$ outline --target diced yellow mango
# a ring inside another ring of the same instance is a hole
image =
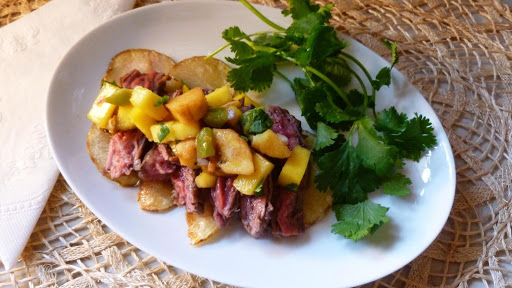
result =
[[[208,104],[201,88],[197,87],[197,88],[192,89],[187,92],[168,101],[169,102],[165,105],[169,110],[174,118],[180,122],[185,123],[198,122],[208,111]]]
[[[185,84],[183,84],[182,88],[182,92],[185,93],[189,91],[191,89]]]
[[[118,107],[117,118],[116,128],[121,131],[125,131],[129,130],[134,129],[136,128],[135,124],[132,119],[130,115],[133,108],[133,107],[134,106],[131,105],[127,106],[120,106]]]
[[[155,124],[156,124],[156,121],[145,113],[144,112],[143,110],[137,107],[133,107],[130,113],[130,117],[134,123],[137,128],[142,131],[144,135],[149,139],[147,140],[153,141],[153,139],[150,127]]]
[[[227,86],[223,86],[219,88],[218,88],[209,94],[205,96],[209,106],[214,107],[220,107],[227,103],[232,101],[233,99],[228,87]]]
[[[242,114],[241,110],[234,106],[229,106],[228,108],[227,106],[228,118],[233,114],[233,118],[232,119],[227,121],[228,124],[232,127],[237,127],[239,121],[243,113]]]
[[[243,98],[244,100],[244,101],[243,105],[246,106],[251,104],[255,106],[255,107],[259,107],[263,105],[261,105],[255,101],[250,98],[249,96],[244,93],[243,93],[234,97],[233,100],[239,100]]]
[[[293,184],[299,185],[302,179],[307,168],[311,152],[307,149],[300,146],[296,146],[292,151],[291,156],[287,160],[278,178],[278,184],[283,187]]]
[[[155,120],[160,121],[164,119],[169,113],[164,105],[159,105],[155,107],[155,104],[162,101],[162,97],[154,93],[150,90],[140,86],[138,86],[133,89],[132,95],[130,99],[131,104],[135,107],[140,109],[149,116]]]
[[[195,182],[198,188],[210,188],[216,186],[217,176],[210,174],[204,171],[203,171],[195,178]]]
[[[104,82],[97,97],[92,106],[87,116],[94,123],[99,127],[103,129],[107,128],[110,119],[113,115],[117,106],[104,101],[105,98],[115,93],[120,88],[116,86],[106,82]]]
[[[270,129],[267,129],[266,131],[260,134],[254,135],[252,139],[251,145],[253,148],[266,155],[275,158],[279,158],[281,159],[290,157],[292,153],[289,149],[286,143],[274,132]]]
[[[198,168],[197,161],[197,157],[195,139],[189,139],[181,141],[180,142],[176,144],[176,154],[178,157],[181,165],[183,166],[187,166],[193,168]]]
[[[164,127],[164,129],[169,129],[169,133],[160,143],[167,143],[173,141],[179,140],[183,140],[196,137],[200,130],[200,125],[196,122],[187,123],[183,123],[176,121],[168,121],[163,123],[158,123],[150,127],[153,138],[156,142],[160,138],[157,136],[161,134],[162,124]]]
[[[242,193],[248,195],[253,195],[255,189],[271,172],[274,167],[272,163],[259,154],[254,152],[253,157],[254,169],[254,173],[250,175],[240,175],[233,181],[233,186]]]

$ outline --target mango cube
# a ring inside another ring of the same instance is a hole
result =
[[[94,123],[100,128],[105,129],[108,127],[109,120],[113,115],[117,106],[106,102],[103,100],[107,97],[114,94],[120,88],[116,86],[106,82],[104,82],[97,97],[92,106],[87,116]]]
[[[271,172],[274,167],[272,163],[259,154],[254,152],[253,157],[254,169],[254,173],[250,175],[240,175],[233,181],[233,186],[242,193],[248,195],[253,195],[254,191],[257,187]]]
[[[197,87],[192,89],[187,92],[168,101],[169,102],[165,105],[169,110],[174,118],[180,122],[185,123],[198,122],[208,111],[208,104],[201,88]]]
[[[160,142],[162,143],[167,143],[172,141],[189,139],[190,138],[195,138],[198,134],[200,130],[200,125],[196,122],[187,123],[183,123],[176,121],[169,121],[162,123],[158,123],[150,127],[151,132],[155,141],[158,141],[158,136],[161,132],[162,124],[164,128],[169,130],[169,134]]]
[[[196,185],[200,188],[210,188],[215,186],[216,184],[217,178],[218,177],[207,172],[203,171],[197,177],[196,175],[195,181]]]
[[[292,153],[289,149],[287,144],[273,131],[271,129],[267,129],[266,131],[260,134],[254,135],[252,139],[251,145],[253,148],[266,155],[275,158],[279,158],[281,159],[290,157]]]
[[[228,103],[234,100],[233,99],[228,87],[227,86],[223,86],[219,88],[218,88],[209,94],[205,96],[209,106],[214,107],[220,107],[227,103]]]
[[[163,120],[169,113],[166,108],[162,105],[155,106],[157,103],[162,102],[162,97],[154,93],[150,90],[140,86],[138,86],[133,89],[130,101],[133,106],[138,108],[152,118],[159,121]]]
[[[135,124],[132,119],[130,115],[133,108],[132,104],[127,106],[120,106],[118,107],[117,118],[116,128],[121,131],[125,131],[129,130],[134,129],[136,128]]]
[[[134,123],[137,128],[142,131],[144,135],[149,139],[147,140],[153,141],[153,139],[150,127],[155,124],[156,124],[156,121],[145,113],[143,110],[137,107],[133,107],[130,113],[130,117]]]
[[[304,175],[307,168],[311,152],[307,149],[300,146],[296,146],[292,151],[291,156],[287,160],[278,178],[278,184],[283,187],[293,184],[299,185]]]

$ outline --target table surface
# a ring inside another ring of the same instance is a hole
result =
[[[511,184],[512,168],[509,152],[512,142],[512,88],[511,52],[512,34],[512,16],[511,7],[499,1],[427,0],[411,0],[403,1],[381,0],[371,1],[356,0],[352,1],[337,1],[332,24],[340,31],[353,37],[384,57],[390,56],[381,43],[382,38],[398,42],[401,60],[397,67],[420,91],[435,110],[449,136],[456,162],[457,182],[455,202],[445,227],[434,243],[420,256],[400,270],[367,286],[379,287],[488,286],[501,287],[512,286],[510,275],[512,260],[508,252],[512,249],[511,228]],[[98,219],[84,205],[60,177],[16,267],[8,272],[0,262],[0,287],[96,287],[103,283],[113,286],[188,287],[224,287],[225,285],[181,271],[140,250],[124,240]],[[50,0],[0,0],[0,26],[4,26],[43,5]],[[255,0],[250,2],[285,8],[286,0]],[[159,2],[158,0],[138,0],[134,8]]]

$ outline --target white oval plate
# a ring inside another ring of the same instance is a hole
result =
[[[83,202],[103,221],[120,235],[136,246],[170,264],[198,275],[234,285],[257,287],[335,287],[360,285],[390,274],[415,258],[435,239],[445,223],[453,202],[455,187],[455,176],[453,156],[445,133],[434,112],[418,91],[398,71],[393,71],[392,87],[382,89],[378,94],[378,110],[393,105],[410,116],[417,112],[431,118],[439,144],[418,163],[407,163],[405,173],[413,180],[412,195],[404,199],[375,194],[374,201],[391,208],[388,214],[391,220],[374,235],[356,243],[330,233],[330,226],[334,220],[333,213],[298,238],[255,240],[246,233],[240,224],[233,225],[207,244],[199,247],[189,246],[183,209],[176,209],[162,214],[145,212],[139,209],[137,201],[137,189],[123,188],[103,177],[90,160],[86,148],[86,136],[91,124],[86,115],[98,92],[101,79],[111,58],[120,51],[131,48],[148,48],[167,54],[176,61],[195,55],[205,55],[225,44],[220,33],[226,28],[238,24],[246,33],[270,29],[239,3],[219,1],[186,1],[153,5],[131,11],[111,20],[89,33],[70,50],[56,70],[49,93],[47,112],[47,127],[51,147],[62,174]],[[351,47],[347,50],[363,62],[374,76],[381,67],[390,64],[356,41],[348,39]],[[274,86],[267,94],[272,95],[269,102],[287,107],[296,115],[300,115],[291,90],[283,81],[276,80]],[[263,13],[281,25],[288,25],[288,19],[284,19],[279,10],[258,6]],[[219,54],[220,60],[228,54]]]

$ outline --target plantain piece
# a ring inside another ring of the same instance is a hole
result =
[[[215,234],[219,230],[213,217],[213,208],[211,203],[207,202],[206,201],[203,213],[199,214],[192,212],[186,212],[186,218],[188,229],[188,235],[191,245],[196,245],[206,240]]]
[[[219,161],[217,164],[221,171],[227,174],[250,175],[254,173],[253,155],[247,141],[240,137],[238,133],[231,129],[213,129],[213,137],[215,149],[219,156]]]
[[[310,170],[309,177],[310,177],[308,186],[304,192],[303,197],[303,213],[305,226],[309,227],[327,215],[330,210],[333,201],[332,196],[332,191],[330,190],[324,193],[319,191],[316,187],[314,180],[315,175],[318,171],[318,167],[314,164],[309,165]]]
[[[138,194],[138,199],[139,205],[142,210],[151,211],[159,211],[157,212],[165,211],[169,209],[175,205],[174,199],[174,195],[175,191],[173,186],[170,182],[156,181],[141,181]]]
[[[106,130],[100,129],[97,125],[93,124],[87,135],[87,149],[91,159],[96,166],[99,171],[106,177],[112,180],[118,182],[122,186],[135,186],[139,183],[139,179],[136,172],[133,172],[129,175],[124,175],[116,179],[111,179],[110,174],[104,170],[105,168],[108,155],[108,151],[110,139],[110,134]]]
[[[121,52],[114,56],[110,63],[107,71],[103,78],[104,81],[110,82],[114,81],[119,84],[120,78],[135,69],[139,70],[142,73],[149,73],[155,70],[162,73],[167,74],[175,64],[175,63],[172,59],[165,55],[152,50],[144,49],[130,49]]]
[[[213,58],[205,60],[205,56],[196,56],[182,60],[172,67],[169,74],[174,77],[183,81],[190,88],[200,87],[203,88],[215,89],[227,85],[226,77],[228,72],[231,68],[226,64],[223,61]]]

